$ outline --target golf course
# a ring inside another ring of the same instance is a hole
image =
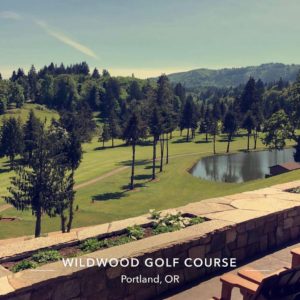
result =
[[[132,151],[130,146],[126,146],[123,140],[115,140],[115,147],[111,149],[111,143],[106,141],[104,149],[96,136],[89,143],[85,143],[83,147],[84,152],[82,162],[75,175],[75,187],[76,193],[74,227],[80,227],[104,223],[147,213],[151,209],[163,209],[176,207],[208,198],[241,192],[299,179],[300,171],[295,171],[269,178],[250,181],[243,183],[225,183],[209,181],[193,177],[188,171],[198,160],[213,153],[212,143],[210,139],[206,143],[204,135],[196,134],[196,138],[189,142],[185,142],[185,130],[181,137],[179,131],[175,131],[169,143],[169,149],[170,155],[169,164],[164,166],[164,171],[160,173],[157,167],[157,177],[156,181],[151,181],[151,167],[152,147],[151,140],[145,140],[136,147],[136,171],[135,175],[136,187],[132,192],[128,188]],[[0,221],[0,239],[33,234],[35,221],[30,211],[18,211],[14,208],[8,207],[4,200],[4,196],[8,193],[7,189],[10,183],[10,179],[14,174],[9,168],[7,158],[1,158],[0,163],[0,193],[1,197],[0,204],[0,214],[2,218],[17,218],[13,221]],[[57,113],[40,105],[27,104],[21,109],[12,110],[8,113],[25,121],[31,108],[41,120],[47,119],[47,121],[57,117]],[[60,221],[58,217],[52,218],[43,215],[42,233],[60,230]],[[242,131],[232,141],[230,153],[246,150],[247,136]],[[225,154],[227,144],[225,136],[221,135],[217,137],[216,148],[218,154]],[[259,139],[257,150],[266,149]],[[289,146],[293,145],[291,140]]]

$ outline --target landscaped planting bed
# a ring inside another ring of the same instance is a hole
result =
[[[300,186],[293,188],[286,190],[286,191],[291,193],[295,193],[299,194],[300,192]]]
[[[74,257],[93,252],[98,250],[112,247],[132,242],[133,241],[164,233],[175,231],[207,221],[203,218],[192,215],[179,213],[175,214],[168,214],[162,217],[160,212],[154,210],[150,210],[150,217],[151,223],[143,226],[137,225],[125,228],[124,232],[112,234],[108,236],[91,238],[87,239],[76,245],[67,245],[57,250],[53,249],[44,249],[37,252],[26,258],[14,261],[9,261],[2,263],[4,267],[15,273],[27,269],[32,269],[44,264],[60,260],[63,258]]]

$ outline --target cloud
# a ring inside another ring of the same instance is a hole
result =
[[[5,19],[16,20],[20,20],[21,18],[21,17],[18,13],[11,11],[0,11],[0,18]]]
[[[35,24],[37,25],[41,28],[49,35],[53,37],[63,43],[77,50],[86,55],[96,59],[99,59],[97,55],[89,48],[83,45],[69,37],[63,33],[52,29],[45,22],[38,20],[34,20]]]

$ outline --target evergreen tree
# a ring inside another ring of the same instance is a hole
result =
[[[105,147],[105,142],[106,142],[111,139],[109,127],[106,123],[104,123],[99,140],[99,141],[103,143],[102,146],[104,149]]]
[[[35,230],[35,237],[39,237],[41,234],[41,226],[42,214],[45,212],[51,216],[53,216],[53,209],[55,200],[54,197],[55,194],[53,190],[56,178],[54,168],[51,152],[52,145],[49,144],[45,130],[43,132],[39,137],[37,147],[33,152],[31,161],[29,166],[21,165],[16,169],[17,176],[13,177],[11,183],[12,185],[9,189],[10,195],[5,198],[6,202],[14,206],[18,210],[24,210],[31,209],[36,219]]]
[[[162,134],[163,128],[161,112],[159,110],[156,106],[154,106],[152,112],[149,122],[150,133],[153,135],[153,147],[152,166],[152,179],[153,181],[156,177],[155,173],[156,163],[156,149],[157,143],[161,134]]]
[[[238,125],[237,120],[234,113],[230,111],[228,111],[224,119],[223,130],[228,136],[227,140],[228,140],[226,153],[227,152],[228,153],[230,149],[230,144],[232,140],[232,138],[234,134],[237,130],[238,129]]]
[[[24,147],[24,143],[22,127],[20,119],[18,120],[12,117],[11,116],[8,120],[4,120],[2,126],[1,130],[0,151],[1,155],[9,157],[10,163],[10,167],[12,168],[14,167],[15,157],[23,152]]]
[[[249,151],[250,147],[250,136],[252,132],[252,131],[255,127],[255,121],[253,117],[249,111],[245,116],[244,120],[243,121],[242,128],[246,129],[247,133],[247,151]]]
[[[31,160],[33,151],[37,146],[38,139],[42,132],[43,126],[41,122],[39,120],[35,115],[33,111],[34,110],[31,110],[27,121],[24,126],[24,131],[23,129],[24,135],[24,151],[23,156],[24,154],[25,161]]]
[[[100,74],[97,68],[96,67],[93,71],[92,76],[93,79],[100,79]]]
[[[130,185],[130,189],[133,190],[134,188],[135,165],[135,157],[136,145],[139,139],[140,139],[145,136],[146,131],[146,127],[142,120],[141,119],[140,114],[136,111],[134,111],[131,116],[126,126],[123,135],[123,139],[127,141],[126,142],[132,146],[132,161],[131,172]]]
[[[121,134],[121,129],[119,123],[118,118],[115,112],[113,111],[111,111],[111,112],[108,123],[109,129],[109,134],[111,138],[112,144],[112,149],[114,146],[114,139],[119,138]]]
[[[14,83],[11,85],[9,101],[11,103],[15,103],[17,108],[21,108],[25,102],[24,91],[23,87],[19,84],[18,83]]]

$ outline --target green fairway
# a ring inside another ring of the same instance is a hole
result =
[[[129,181],[130,169],[126,169],[102,180],[88,184],[76,192],[76,203],[78,210],[75,214],[74,227],[84,226],[103,223],[146,213],[150,208],[161,209],[179,206],[204,199],[269,186],[277,183],[295,180],[299,179],[300,171],[296,171],[271,178],[252,181],[240,184],[210,182],[193,177],[187,171],[193,164],[203,156],[212,155],[212,142],[205,143],[202,136],[198,135],[194,141],[188,143],[184,142],[177,131],[170,144],[170,163],[161,174],[158,174],[158,181],[150,183],[151,167],[150,161],[152,153],[152,145],[138,146],[136,154],[137,158],[136,177],[137,188],[133,191],[127,191],[126,187]],[[76,174],[76,184],[84,183],[122,166],[130,165],[131,148],[124,146],[122,141],[116,141],[116,147],[103,149],[95,137],[92,142],[84,145],[84,155],[82,163]],[[3,216],[15,216],[22,219],[18,221],[0,223],[0,238],[6,238],[16,236],[32,234],[34,230],[34,219],[29,211],[21,212],[11,208],[0,213]],[[0,179],[2,184],[0,190],[1,196],[5,195],[11,173],[7,171],[5,159],[0,161],[1,167]],[[43,233],[59,230],[59,219],[44,217],[42,227]],[[246,137],[236,137],[231,146],[232,152],[246,148]],[[224,152],[226,148],[226,143],[220,137],[216,147],[219,153]],[[0,208],[4,203],[3,198],[0,203]],[[260,142],[258,147],[263,148]]]

